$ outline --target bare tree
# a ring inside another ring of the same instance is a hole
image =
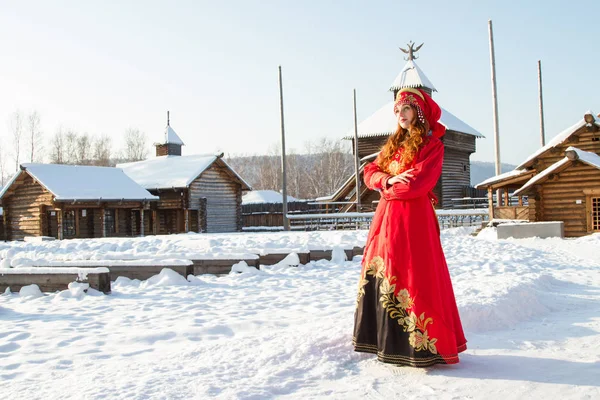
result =
[[[147,146],[147,139],[145,134],[136,128],[129,128],[125,133],[125,147],[123,150],[123,158],[127,161],[139,161],[143,160],[147,158],[148,151]]]
[[[9,122],[11,131],[13,136],[14,155],[16,168],[17,172],[19,169],[19,163],[21,148],[21,141],[23,130],[23,122],[21,112],[18,110],[11,114]]]
[[[65,150],[65,135],[62,127],[59,127],[56,132],[51,141],[50,150],[51,148],[50,159],[51,163],[62,164],[66,163]]]
[[[42,133],[40,129],[40,114],[35,110],[28,115],[27,120],[27,136],[29,140],[30,156],[30,162],[34,162],[41,159],[42,149]]]
[[[92,141],[93,141],[91,137],[88,133],[80,134],[76,139],[76,164],[82,165],[86,165],[90,164],[91,160],[92,153],[91,149]]]
[[[78,134],[72,130],[68,130],[65,135],[64,138],[65,164],[76,164],[78,159]]]
[[[93,153],[94,165],[101,166],[110,166],[111,148],[111,138],[106,135],[101,135],[100,137],[94,140],[94,146],[93,144],[94,151]]]

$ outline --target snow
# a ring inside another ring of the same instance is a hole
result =
[[[409,60],[405,65],[399,75],[396,77],[389,90],[392,91],[408,87],[414,88],[423,87],[429,88],[433,91],[437,91],[431,82],[417,64],[413,60]]]
[[[199,155],[181,156],[170,155],[166,156],[161,156],[142,161],[120,164],[116,166],[122,169],[130,178],[146,189],[160,189],[185,188],[203,172],[211,166],[217,159],[217,155]]]
[[[243,205],[251,204],[268,203],[283,203],[283,197],[281,193],[271,190],[252,190],[243,195],[242,200]],[[287,195],[287,202],[300,201],[292,196]]]
[[[474,186],[478,188],[486,186],[511,178],[516,177],[530,173],[531,171],[524,169],[518,169],[520,170],[514,169],[516,170],[509,171],[505,173],[500,174],[487,179]]]
[[[518,195],[527,191],[531,187],[541,181],[552,173],[560,169],[571,161],[565,156],[564,158],[556,162],[528,181],[518,190],[514,192],[514,195]],[[581,150],[571,146],[565,151],[574,151],[577,155],[579,160],[593,167],[600,169],[600,156],[594,153]]]
[[[169,124],[165,129],[165,144],[171,144],[184,145],[183,141],[182,140],[172,128]]]
[[[34,284],[30,285],[24,286],[20,289],[19,294],[19,296],[27,298],[36,298],[44,296],[40,289],[39,289],[38,285]]]
[[[212,154],[207,155],[199,155],[179,156],[173,155],[161,156],[142,161],[119,164],[116,166],[123,169],[126,174],[143,187],[147,189],[161,189],[184,188],[188,187],[196,178],[206,170],[218,159],[220,155]],[[220,159],[223,164],[237,177],[244,186],[243,191],[251,187],[230,167],[226,164],[224,160]]]
[[[569,146],[566,151],[574,151],[577,155],[579,160],[593,167],[600,169],[600,156],[595,153],[582,150],[575,147]]]
[[[574,133],[579,129],[587,124],[583,118],[577,122],[573,125],[566,129],[561,132],[554,137],[544,146],[539,149],[531,155],[522,163],[515,168],[517,169],[522,169],[529,166],[531,162],[551,148],[555,147],[563,143]],[[597,120],[593,123],[600,128],[600,121]],[[589,111],[584,114],[588,114],[595,115],[593,112]]]
[[[22,164],[20,169],[0,193],[1,198],[5,192],[18,177],[26,171],[36,180],[51,192],[55,197],[55,201],[76,200],[158,200],[159,198],[151,194],[131,179],[120,168],[89,166],[61,165],[56,164]]]
[[[364,120],[358,126],[358,135],[362,137],[388,135],[395,132],[398,124],[393,111],[394,101],[388,103]],[[484,137],[483,135],[442,107],[442,114],[440,119],[440,123],[450,130],[467,134],[482,138]],[[354,137],[354,129],[344,138],[351,139]]]
[[[351,342],[360,257],[347,261],[336,258],[295,266],[277,265],[219,276],[208,275],[192,276],[187,280],[166,270],[145,282],[119,278],[112,285],[112,295],[102,295],[74,284],[69,290],[40,296],[0,295],[0,376],[4,398],[119,398],[220,398],[224,399],[305,398],[357,399],[362,398],[530,398],[591,399],[600,397],[600,257],[600,233],[576,239],[494,239],[490,227],[474,238],[469,227],[443,230],[441,236],[469,346],[458,365],[418,369],[380,364],[373,355],[353,352]],[[117,239],[31,243],[0,243],[12,258],[22,253],[43,254],[51,258],[107,252],[129,254],[135,249],[143,255],[149,248],[185,251],[212,248],[232,250],[350,247],[364,244],[367,231],[336,231],[189,235],[173,235],[161,238]],[[235,269],[244,270],[242,262]]]

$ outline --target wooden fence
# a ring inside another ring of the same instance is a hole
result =
[[[346,213],[324,214],[303,214],[289,215],[291,230],[297,230],[309,231],[316,230],[337,230],[360,229],[368,229],[370,225],[374,213]],[[439,224],[441,229],[458,227],[479,226],[483,223],[489,221],[489,215],[486,209],[473,209],[471,210],[438,210],[436,211]]]

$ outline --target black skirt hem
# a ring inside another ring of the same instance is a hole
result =
[[[420,368],[424,368],[439,364],[453,364],[458,363],[458,355],[451,356],[445,358],[440,355],[436,355],[431,357],[422,358],[418,358],[400,355],[396,355],[386,354],[381,351],[379,351],[376,345],[358,343],[353,339],[354,350],[357,352],[363,352],[377,355],[377,359],[381,362],[401,366],[407,366]],[[462,350],[463,352],[466,348],[466,344]]]

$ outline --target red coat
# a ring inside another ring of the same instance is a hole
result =
[[[355,320],[354,343],[356,350],[376,353],[381,361],[416,366],[427,366],[437,363],[458,363],[458,353],[466,349],[466,343],[456,304],[451,281],[439,236],[439,226],[433,204],[436,200],[432,191],[442,172],[444,147],[440,139],[428,136],[412,163],[414,177],[408,184],[396,183],[391,186],[386,185],[391,175],[384,171],[374,162],[364,168],[364,182],[369,189],[381,191],[382,196],[373,219],[364,253]],[[394,157],[399,159],[400,151]]]

